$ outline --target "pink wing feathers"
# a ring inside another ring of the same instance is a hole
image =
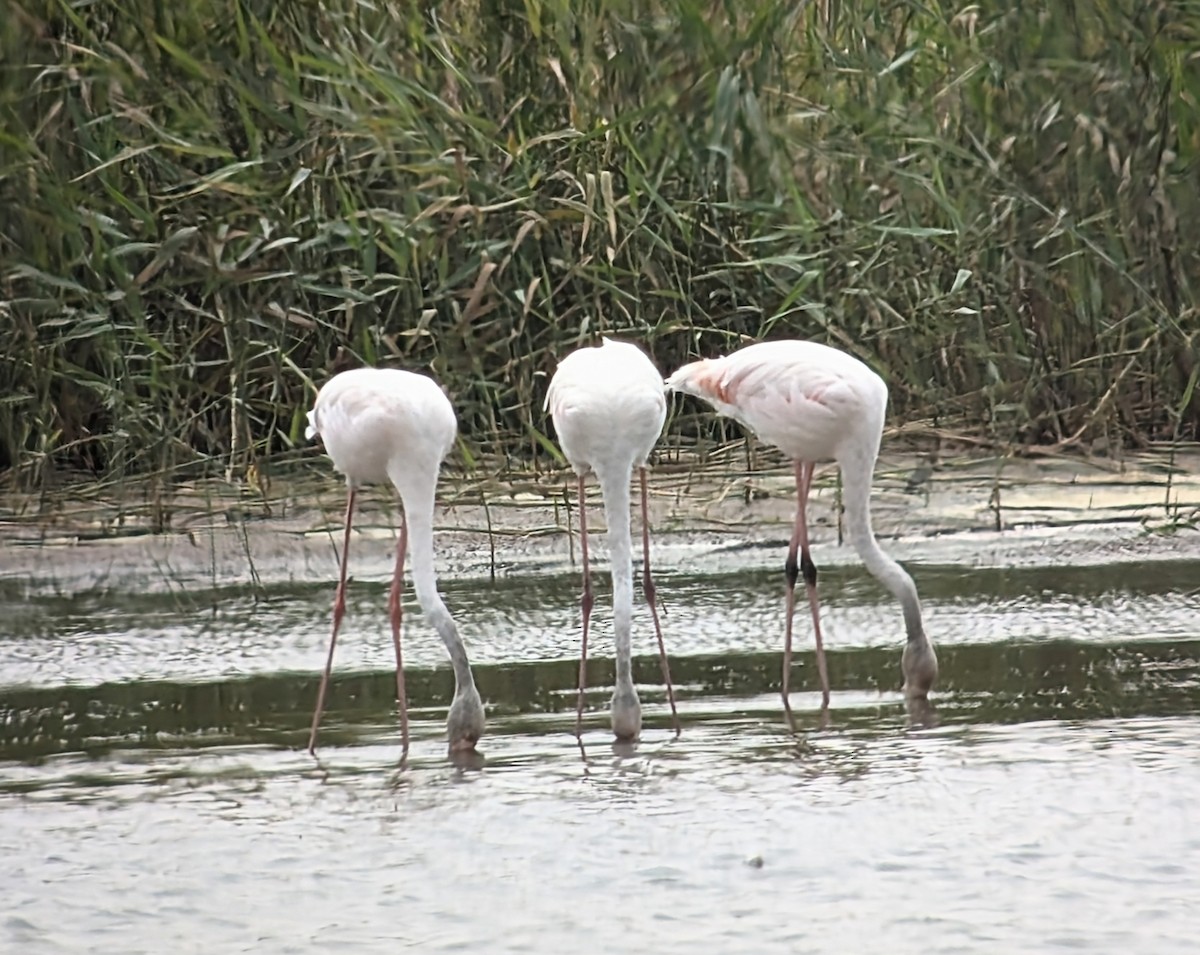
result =
[[[880,378],[859,360],[827,346],[803,341],[783,341],[754,344],[723,358],[695,362],[680,368],[667,382],[667,386],[705,399],[724,415],[735,418],[763,440],[777,446],[794,459],[815,461],[836,458],[842,441],[858,432],[857,423],[878,428],[886,401],[886,388]]]

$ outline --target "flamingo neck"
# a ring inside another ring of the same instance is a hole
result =
[[[919,597],[911,576],[880,548],[872,530],[869,505],[869,499],[874,463],[873,457],[870,461],[848,461],[841,465],[843,496],[848,534],[852,543],[867,569],[894,595],[901,605],[908,643],[927,643]]]
[[[419,506],[411,507],[405,501],[405,519],[407,523],[413,582],[418,601],[424,613],[441,638],[447,650],[455,676],[456,687],[455,697],[475,688],[467,654],[456,625],[438,590],[433,559],[432,514],[432,500],[428,509]]]
[[[617,467],[596,472],[601,486],[607,530],[613,592],[614,647],[616,659],[616,691],[632,689],[632,648],[631,643],[633,587],[632,568],[630,473],[629,468]]]

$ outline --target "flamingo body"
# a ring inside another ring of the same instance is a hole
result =
[[[794,460],[824,461],[859,455],[873,447],[876,454],[889,393],[883,380],[860,360],[829,346],[808,341],[788,340],[752,344],[724,358],[699,361],[683,366],[667,380],[667,386],[708,400],[719,413],[736,419],[766,443],[776,446]]]
[[[452,447],[457,433],[456,417],[449,401],[432,378],[398,369],[359,368],[337,374],[320,391],[313,408],[308,414],[307,439],[319,436],[336,469],[357,485],[399,481],[405,484],[436,487],[440,465]]]
[[[577,349],[560,362],[552,379],[546,400],[564,454],[578,475],[614,470],[627,475],[632,467],[644,464],[659,438],[666,419],[666,402],[661,375],[649,359],[636,345],[604,338],[600,346]]]

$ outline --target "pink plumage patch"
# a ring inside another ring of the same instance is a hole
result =
[[[704,362],[702,367],[696,372],[693,380],[697,390],[711,397],[724,404],[732,405],[736,403],[736,395],[739,378],[731,376],[726,379],[724,369],[719,362]]]
[[[693,379],[699,390],[724,404],[737,407],[739,403],[739,393],[748,378],[753,377],[753,369],[743,370],[739,373],[730,374],[717,364],[716,368],[706,367],[700,370]],[[829,380],[820,380],[808,384],[802,389],[791,391],[785,387],[778,390],[771,388],[786,404],[791,405],[796,398],[829,408],[827,401],[828,393],[836,382]]]

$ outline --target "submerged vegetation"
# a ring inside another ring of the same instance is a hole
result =
[[[549,453],[541,399],[557,358],[605,332],[642,341],[664,371],[698,354],[722,353],[749,339],[802,335],[848,349],[878,368],[892,384],[893,414],[1007,444],[1141,443],[1199,436],[1200,1],[1089,0],[1042,5],[766,0],[464,0],[435,4],[242,0],[0,0],[0,465],[19,486],[36,487],[52,473],[82,467],[109,478],[216,466],[239,474],[300,444],[312,390],[343,362],[428,367],[455,398],[468,459],[489,452],[524,461]],[[671,423],[674,441],[721,437],[721,421],[687,411]]]

